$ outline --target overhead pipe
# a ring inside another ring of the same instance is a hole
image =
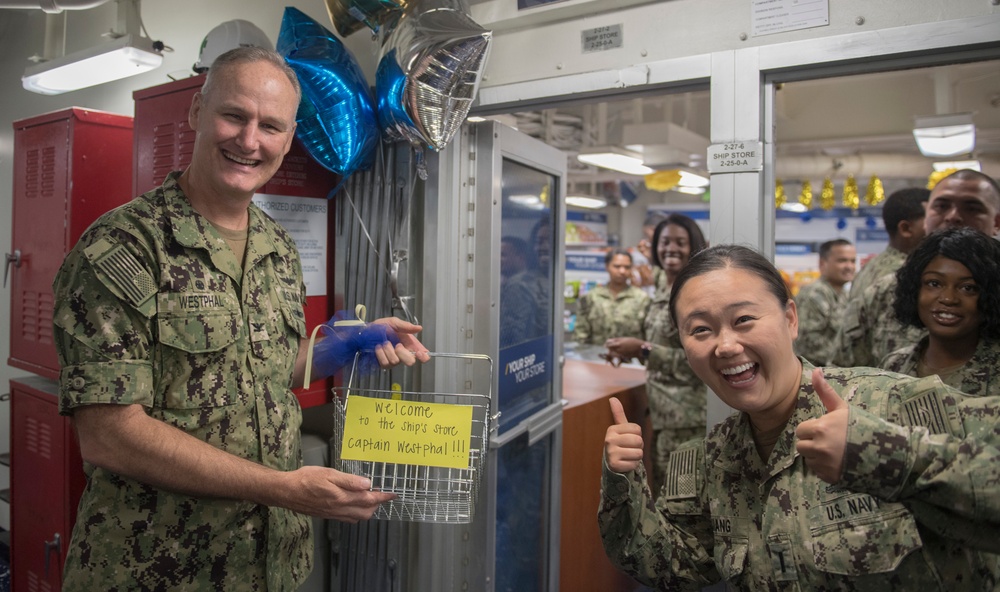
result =
[[[914,155],[883,153],[868,153],[861,155],[827,156],[775,155],[775,177],[786,181],[795,180],[814,180],[829,176],[845,177],[848,173],[860,178],[876,175],[883,179],[897,178],[908,179],[917,179],[926,178],[932,171],[932,160],[920,155]],[[995,177],[1000,173],[1000,162],[991,155],[983,155],[978,157],[985,174]]]
[[[83,10],[90,9],[104,4],[109,0],[4,0],[0,0],[0,9],[40,9],[47,13],[59,13],[65,10]]]

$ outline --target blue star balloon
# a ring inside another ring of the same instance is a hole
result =
[[[410,3],[385,37],[376,74],[376,90],[379,124],[388,139],[404,140],[436,150],[444,148],[464,122],[475,98],[492,40],[492,32],[482,28],[468,16],[468,9],[463,0],[423,0]]]
[[[374,161],[375,150],[379,139],[379,128],[369,87],[355,58],[334,34],[297,9],[286,6],[276,48],[297,75],[302,87],[302,98],[297,115],[297,135],[311,156],[325,167],[345,178],[357,170],[370,168]]]

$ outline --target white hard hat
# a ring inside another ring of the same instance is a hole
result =
[[[250,46],[260,47],[273,50],[274,46],[264,32],[250,21],[235,19],[220,24],[215,27],[207,34],[202,43],[199,53],[199,61],[192,66],[195,72],[203,72],[207,70],[218,56],[231,49]]]

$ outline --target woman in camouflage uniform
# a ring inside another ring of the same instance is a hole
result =
[[[658,493],[663,483],[667,458],[676,447],[685,441],[703,436],[706,425],[706,388],[687,362],[676,328],[669,315],[670,287],[690,258],[706,247],[706,241],[697,223],[688,216],[673,213],[657,225],[653,237],[652,261],[663,273],[658,275],[657,291],[650,305],[643,324],[643,335],[639,337],[614,337],[605,343],[611,357],[623,359],[639,358],[647,367],[647,395],[653,433],[653,491]]]
[[[919,379],[871,368],[814,368],[792,350],[798,327],[797,309],[778,271],[762,256],[744,247],[726,245],[705,250],[685,267],[673,286],[671,310],[692,368],[725,403],[739,411],[716,426],[704,440],[685,444],[670,456],[664,490],[655,503],[644,479],[641,427],[627,423],[619,401],[612,399],[613,425],[607,429],[599,522],[605,549],[612,561],[636,579],[660,590],[697,590],[720,579],[738,590],[896,590],[985,591],[1000,586],[1000,539],[1000,398],[968,396],[945,385],[936,377]]]
[[[643,333],[642,324],[648,310],[650,299],[646,292],[629,284],[632,274],[632,256],[627,250],[616,248],[608,251],[605,257],[605,263],[609,276],[609,281],[606,285],[597,287],[580,298],[574,335],[577,342],[583,344],[604,344],[607,339],[614,336],[640,337]]]
[[[1000,395],[1000,242],[968,227],[938,231],[926,237],[897,272],[894,311],[899,322],[930,332],[919,341],[889,354],[881,363],[882,368],[918,377],[938,375],[944,383],[970,394],[985,395]]]

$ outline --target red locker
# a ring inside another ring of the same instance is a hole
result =
[[[189,109],[194,95],[204,82],[204,74],[134,92],[135,116],[133,194],[138,195],[159,185],[170,171],[183,169],[190,163],[195,133],[187,123]],[[334,208],[325,198],[338,181],[338,177],[314,161],[296,139],[281,166],[269,183],[260,189],[259,193],[272,195],[315,198],[327,208],[327,278],[333,278]],[[333,298],[333,286],[328,283],[325,296],[307,296],[305,311],[307,330],[311,332],[314,327],[327,321],[336,310]],[[301,405],[306,407],[328,403],[331,399],[330,383],[326,380],[317,380],[307,387],[296,391]]]
[[[11,279],[11,339],[8,365],[57,380],[59,371],[52,330],[53,297],[50,285],[64,257],[87,227],[101,214],[131,199],[129,175],[121,166],[132,157],[132,117],[87,109],[71,108],[14,122],[14,181],[11,261],[5,271]]]
[[[62,571],[80,497],[86,483],[79,447],[68,418],[58,416],[58,384],[43,377],[27,377],[11,380],[11,483],[12,589],[19,591],[56,591],[61,589]]]

